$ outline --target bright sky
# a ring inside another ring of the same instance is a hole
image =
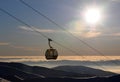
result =
[[[120,55],[120,10],[119,12],[120,6],[120,2],[116,0],[117,1],[109,0],[24,0],[25,2],[29,4],[34,8],[41,12],[53,20],[57,23],[61,25],[67,30],[74,34],[77,37],[86,42],[98,50],[106,55]],[[22,24],[1,11],[0,12],[0,56],[12,56],[10,55],[19,56],[33,56],[38,55],[43,56],[46,49],[49,48],[47,43],[47,39],[40,35],[35,33],[34,31],[23,24]],[[0,8],[1,8],[7,11],[13,15],[24,21],[28,24],[30,25],[40,32],[56,41],[61,44],[65,46],[82,55],[99,55],[99,54],[95,52],[82,43],[78,40],[73,37],[68,33],[65,32],[59,28],[55,25],[51,23],[47,20],[23,4],[18,0],[0,0]],[[94,25],[90,25],[84,20],[84,16],[83,13],[87,7],[93,6],[93,4],[101,10],[102,10],[102,20],[98,22],[98,23]],[[57,49],[59,53],[59,55],[74,55],[75,54],[65,49],[60,46],[53,43],[53,47]]]

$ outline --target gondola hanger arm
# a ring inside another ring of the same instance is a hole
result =
[[[52,41],[54,41],[52,39],[48,38],[48,44],[50,48],[53,48],[50,43]]]

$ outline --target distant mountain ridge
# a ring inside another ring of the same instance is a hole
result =
[[[81,79],[67,78],[41,78],[43,79],[38,78],[26,80],[21,81],[24,82],[34,82],[32,81],[37,82],[120,82],[120,75],[114,75],[116,76],[106,77],[97,77],[93,78]]]
[[[74,70],[78,70],[76,69],[78,68],[73,66],[74,67],[70,66],[72,67],[68,67],[71,68],[74,69],[71,71],[69,70],[70,71],[63,70],[65,71],[61,70],[58,70],[56,66],[56,68],[50,68],[52,69],[48,68],[35,66],[30,66],[20,63],[14,63],[0,62],[0,78],[6,79],[7,81],[18,82],[48,82],[48,81],[52,82],[56,82],[61,81],[61,82],[65,81],[74,82],[96,82],[97,79],[98,81],[99,82],[103,82],[101,81],[105,82],[102,80],[108,80],[108,78],[112,80],[116,80],[119,76],[118,74],[118,76],[108,77],[97,77],[96,75],[92,74],[91,73],[86,71],[86,73],[84,73],[78,72],[78,73],[74,71]],[[78,66],[79,69],[81,69],[81,71],[86,69],[91,70],[95,70],[97,71],[97,69],[93,69],[88,67],[80,66]],[[65,70],[66,67],[67,68],[69,68],[67,67],[69,66],[63,66]],[[103,70],[98,70],[98,71],[102,71]],[[104,70],[103,73],[106,73]],[[111,71],[110,74],[112,74]],[[114,72],[113,75],[115,75]],[[59,66],[58,68],[60,68]]]
[[[53,69],[58,70],[60,70],[70,72],[70,71],[75,73],[86,74],[86,73],[91,75],[100,76],[98,77],[111,76],[116,74],[111,72],[101,70],[88,67],[82,66],[71,66],[67,65],[65,66],[58,66],[53,68]]]
[[[73,60],[59,60],[55,61],[36,61],[38,62],[30,61],[29,62],[27,61],[20,62],[22,63],[30,65],[38,65],[46,67],[50,67],[50,68],[53,67],[66,65],[79,66],[96,66],[96,64],[98,64],[102,66],[116,66],[120,66],[120,60],[113,60],[99,61],[87,61]],[[116,64],[117,64],[118,65],[116,65]],[[47,65],[48,66],[46,66],[46,65]]]
[[[60,78],[67,77],[71,78],[74,77],[92,77],[95,75],[84,74],[69,72],[64,71],[60,70],[56,70],[43,67],[33,66],[29,66],[24,64],[18,63],[10,63],[0,62],[0,76],[1,78],[5,78],[5,79],[14,81],[15,79],[15,81],[33,78]]]

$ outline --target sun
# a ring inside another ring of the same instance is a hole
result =
[[[84,15],[85,20],[88,24],[93,25],[97,24],[99,21],[100,23],[100,21],[102,17],[101,18],[102,13],[101,15],[101,10],[97,8],[93,7],[94,8],[89,8],[85,10]]]

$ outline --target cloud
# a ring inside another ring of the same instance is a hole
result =
[[[91,38],[96,37],[101,35],[101,32],[96,32],[92,31],[94,32],[90,31],[81,35],[82,36],[87,38]]]
[[[0,46],[6,46],[11,47],[16,49],[20,49],[26,51],[40,51],[40,48],[38,47],[31,47],[19,46],[14,45],[7,42],[0,42]]]
[[[72,33],[85,38],[92,38],[100,36],[102,33],[97,31],[92,31],[92,29],[91,29],[85,25],[85,24],[80,21],[74,21],[70,22],[67,26],[69,26],[68,32],[69,31]],[[22,26],[19,26],[19,28],[27,31],[33,31],[34,33],[34,31],[46,33],[60,32],[62,33],[64,31],[58,31],[51,29],[53,30],[49,29],[40,29],[33,27],[29,28],[31,27]],[[95,28],[94,27],[94,29],[95,29]]]
[[[35,31],[33,29],[25,26],[19,26],[19,28],[27,31]]]
[[[106,34],[102,34],[102,36],[109,37],[120,37],[120,33],[119,32],[117,33],[112,33]]]
[[[26,51],[40,51],[40,48],[36,47],[31,47],[19,46],[11,45],[12,48],[20,49]]]
[[[89,27],[88,27],[83,23],[80,21],[74,21],[70,22],[67,26],[69,26],[68,32],[69,31],[72,33],[85,38],[91,38],[96,37],[101,35],[101,32],[93,31],[89,30]],[[49,29],[40,29],[33,27],[29,28],[31,27],[22,26],[19,26],[19,28],[27,31],[33,31],[34,32],[35,31],[45,33],[50,33],[57,32],[61,32],[61,33],[64,31],[58,31],[51,29],[53,30]],[[94,27],[94,29],[95,29],[95,28]]]
[[[120,0],[107,0],[109,1],[120,2]]]
[[[120,33],[114,33],[111,35],[116,36],[120,36]]]
[[[19,28],[27,31],[35,31],[39,32],[50,33],[55,32],[55,30],[49,29],[40,29],[33,27],[29,28],[31,27],[21,26],[19,26]]]
[[[0,46],[5,46],[10,45],[10,43],[4,42],[0,42]]]
[[[76,20],[77,21],[73,21],[68,24],[69,28],[69,31],[74,34],[78,36],[80,36],[86,38],[92,38],[97,37],[103,34],[102,33],[102,32],[97,31],[98,26],[97,28],[93,27],[86,26],[82,21]]]

